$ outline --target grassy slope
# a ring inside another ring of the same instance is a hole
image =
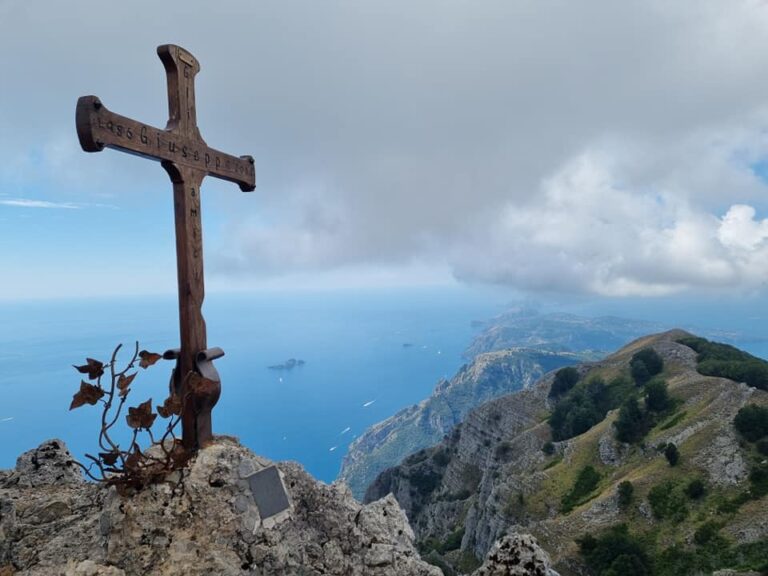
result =
[[[489,530],[496,533],[514,529],[533,533],[550,553],[562,574],[578,572],[580,563],[575,538],[620,523],[627,523],[632,531],[663,547],[676,543],[689,547],[694,531],[709,519],[722,524],[721,533],[734,541],[744,542],[768,537],[768,497],[744,503],[738,511],[723,512],[723,503],[744,492],[750,484],[743,477],[737,484],[728,484],[719,472],[711,472],[711,461],[719,456],[719,451],[734,452],[736,461],[755,458],[754,450],[745,444],[739,445],[732,426],[733,415],[747,402],[768,406],[768,393],[721,378],[702,376],[696,372],[691,351],[674,342],[685,333],[672,332],[640,339],[586,371],[585,379],[600,375],[607,383],[620,374],[629,375],[628,364],[633,354],[647,346],[658,348],[665,360],[664,376],[671,394],[680,401],[674,412],[663,416],[640,445],[619,447],[624,453],[619,465],[603,463],[599,447],[613,436],[613,423],[619,410],[612,410],[604,420],[582,435],[556,444],[557,452],[546,458],[538,451],[549,438],[549,425],[543,420],[521,432],[500,437],[494,442],[478,441],[472,450],[462,455],[460,444],[444,444],[455,454],[440,485],[427,500],[409,513],[419,536],[419,526],[432,526],[430,537],[433,542],[443,540],[453,531],[461,529],[468,516],[487,514],[474,527],[469,524],[460,550],[445,555],[455,561],[467,553],[484,554],[478,538]],[[681,491],[684,485],[698,477],[707,484],[707,496],[697,501],[686,500],[688,514],[680,521],[654,518],[646,496],[654,486],[671,482]],[[445,534],[435,533],[435,519],[445,514],[445,494],[449,489],[451,470],[460,469],[466,458],[486,462],[481,486],[463,502],[453,503],[464,512],[444,528]],[[572,488],[579,472],[587,465],[594,467],[601,477],[595,490],[568,514],[559,511],[561,498]],[[501,442],[520,446],[520,438],[527,438],[530,455],[522,466],[519,459],[506,464],[493,456]],[[617,485],[626,479],[634,484],[634,502],[625,510],[620,510],[616,503]],[[674,441],[680,452],[680,462],[674,469],[656,447]],[[509,398],[489,403],[468,417],[469,428],[477,428],[484,423],[480,415],[494,405],[510,407]],[[394,490],[396,494],[413,493],[413,488],[401,485]],[[409,468],[405,466],[401,475],[408,478]],[[423,522],[430,513],[434,520]]]
[[[572,486],[579,471],[586,465],[592,465],[602,477],[598,487],[589,499],[569,514],[545,521],[536,529],[556,558],[564,561],[561,567],[568,572],[568,557],[574,556],[577,549],[572,537],[595,529],[595,523],[584,519],[601,501],[615,498],[619,482],[630,480],[634,486],[634,504],[603,524],[628,523],[632,531],[646,534],[663,547],[674,543],[686,545],[696,529],[709,519],[723,523],[722,533],[739,535],[743,526],[768,522],[768,498],[746,503],[736,512],[720,512],[719,507],[724,500],[734,498],[745,490],[746,482],[731,486],[718,486],[709,481],[697,458],[704,449],[711,446],[731,423],[720,418],[718,398],[737,384],[729,380],[699,375],[674,362],[666,361],[664,374],[671,394],[683,402],[676,411],[660,421],[649,433],[641,446],[632,447],[621,466],[615,467],[602,464],[597,443],[604,434],[610,433],[618,411],[612,411],[605,420],[584,434],[570,441],[570,456],[546,470],[547,479],[526,500],[527,509],[533,517],[543,518]],[[696,478],[704,479],[708,485],[707,495],[699,501],[687,500],[688,513],[685,519],[679,522],[648,517],[647,496],[652,487],[669,481],[681,486]],[[677,445],[681,456],[679,465],[672,467],[655,447],[685,432],[691,434]],[[644,338],[611,358],[626,363],[633,353],[652,343],[654,339]],[[599,375],[608,380],[622,370],[617,365],[590,372],[589,377]],[[755,389],[749,402],[768,406],[768,393]],[[743,442],[741,448],[749,458],[756,456]],[[666,423],[674,423],[670,428],[664,429]]]

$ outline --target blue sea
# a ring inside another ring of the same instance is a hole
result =
[[[327,482],[334,480],[349,443],[369,426],[428,396],[440,378],[450,378],[464,361],[462,354],[476,332],[471,321],[488,319],[507,309],[512,296],[498,291],[454,287],[442,288],[275,292],[261,291],[246,295],[208,294],[205,309],[210,346],[222,347],[227,355],[216,363],[222,379],[222,397],[214,412],[214,433],[234,435],[255,452],[275,460],[298,460],[316,477]],[[91,357],[106,361],[118,342],[130,349],[138,338],[141,348],[159,352],[178,346],[176,302],[174,297],[0,303],[0,468],[12,468],[18,455],[48,438],[61,437],[80,460],[85,452],[96,452],[100,411],[90,405],[68,412],[70,400],[79,387],[80,375],[71,367]],[[732,342],[759,356],[768,357],[766,298],[732,300],[679,298],[667,300],[620,300],[552,302],[541,311],[567,311],[589,316],[607,314],[660,322],[670,327],[733,331]],[[131,397],[133,406],[149,398],[161,402],[167,394],[171,363],[162,362],[137,375]],[[294,357],[306,363],[291,370],[271,370],[267,368]]]
[[[447,289],[428,289],[274,293],[261,292],[245,295],[208,294],[205,309],[209,345],[223,347],[227,356],[215,362],[222,379],[222,397],[214,411],[214,433],[234,435],[255,452],[275,460],[297,460],[320,480],[333,481],[349,443],[370,425],[427,396],[441,377],[451,377],[462,363],[462,352],[473,336],[472,320],[488,318],[502,311],[505,298],[493,292]],[[10,303],[0,304],[0,469],[14,466],[16,456],[48,438],[61,437],[79,459],[86,452],[96,453],[100,411],[94,405],[67,411],[81,378],[71,364],[82,364],[87,356],[106,361],[118,342],[130,350],[138,338],[140,347],[159,352],[178,346],[176,299],[157,298]],[[162,362],[139,374],[131,391],[133,406],[149,398],[161,402],[166,396],[171,363]],[[269,370],[268,366],[282,363],[293,357],[306,363],[291,370]]]

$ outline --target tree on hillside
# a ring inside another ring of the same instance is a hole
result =
[[[764,390],[768,390],[768,362],[732,346],[723,343],[711,342],[703,338],[695,337],[686,337],[677,341],[691,348],[697,352],[697,368],[700,373],[706,375],[723,377],[739,382],[745,382],[749,385]]]
[[[637,442],[643,438],[647,431],[647,420],[646,415],[641,409],[636,398],[630,398],[621,405],[618,417],[614,424],[617,439],[622,442],[627,443],[633,443]]]
[[[630,370],[633,378],[638,386],[642,386],[654,376],[662,372],[663,368],[663,359],[656,351],[651,348],[645,348],[634,354],[630,362]]]
[[[561,502],[561,513],[567,513],[586,500],[597,487],[601,477],[592,465],[588,465],[581,469],[570,491],[563,495]]]
[[[668,388],[666,382],[659,378],[654,378],[646,385],[645,390],[646,395],[645,399],[645,403],[648,410],[653,412],[660,413],[665,411],[671,407],[672,402],[668,392]]]
[[[747,440],[751,442],[756,442],[768,435],[768,409],[754,404],[750,404],[740,409],[734,419],[734,425],[738,432]]]
[[[642,540],[630,534],[625,524],[610,528],[596,537],[588,534],[577,541],[582,556],[593,573],[603,576],[645,576],[653,573],[653,566]]]
[[[603,379],[599,377],[595,377],[585,383],[581,383],[565,395],[557,404],[549,420],[553,439],[559,441],[574,437],[583,433],[602,420],[610,408],[610,399],[607,387]]]
[[[577,370],[573,367],[566,367],[559,370],[556,374],[553,381],[549,394],[550,397],[560,396],[571,390],[578,381],[580,376]]]

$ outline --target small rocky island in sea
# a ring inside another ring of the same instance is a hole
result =
[[[291,358],[280,364],[277,364],[268,366],[268,369],[273,370],[291,370],[298,366],[302,366],[305,364],[305,360],[299,359]]]

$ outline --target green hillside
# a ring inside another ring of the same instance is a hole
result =
[[[576,376],[548,376],[530,389],[489,402],[471,413],[451,438],[383,473],[369,489],[368,499],[392,491],[408,514],[426,557],[441,565],[446,574],[467,573],[498,537],[511,530],[532,533],[555,560],[561,574],[632,575],[700,574],[725,569],[768,571],[768,393],[761,387],[768,363],[729,346],[712,343],[678,330],[638,340],[600,362],[578,366]]]

